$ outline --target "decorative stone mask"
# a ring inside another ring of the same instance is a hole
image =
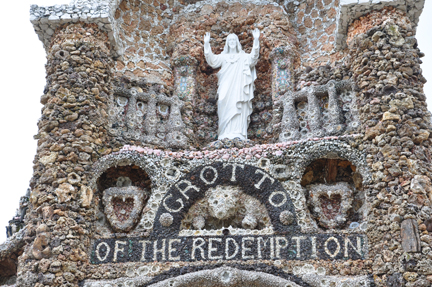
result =
[[[347,183],[341,182],[334,184],[316,184],[308,186],[309,192],[309,199],[313,214],[321,226],[329,229],[333,228],[340,227],[347,221],[347,212],[351,209],[353,200],[352,196],[353,192],[352,187]]]
[[[117,232],[129,232],[139,220],[147,195],[141,188],[133,186],[128,186],[124,187],[112,187],[104,190],[103,195],[104,212],[113,230]]]

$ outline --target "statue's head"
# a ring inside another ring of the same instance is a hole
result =
[[[226,53],[234,51],[236,53],[243,53],[242,47],[236,34],[229,34],[226,40],[226,41],[223,52],[221,53]]]

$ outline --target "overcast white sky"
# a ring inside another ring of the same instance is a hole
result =
[[[48,6],[58,4],[68,4],[70,0],[20,0],[18,1],[2,1],[2,17],[0,17],[0,30],[1,40],[0,48],[1,64],[3,68],[0,79],[2,100],[0,107],[0,159],[0,182],[3,187],[0,188],[0,243],[6,239],[5,227],[14,214],[18,207],[19,199],[26,192],[32,173],[32,164],[36,150],[36,141],[32,138],[37,132],[37,121],[40,116],[41,105],[39,101],[45,85],[45,70],[44,66],[46,62],[45,53],[42,44],[38,39],[29,20],[29,8],[31,4],[37,4],[41,6]],[[432,83],[432,38],[429,31],[432,27],[432,0],[427,0],[426,6],[421,17],[418,32],[419,47],[427,55],[423,59],[422,69],[426,78]],[[427,84],[425,88],[429,106],[432,106],[432,84]]]

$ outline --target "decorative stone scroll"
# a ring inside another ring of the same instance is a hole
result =
[[[345,132],[355,131],[359,125],[358,111],[355,99],[355,94],[352,82],[347,80],[337,81],[332,80],[325,85],[307,87],[297,92],[288,91],[283,97],[283,117],[281,126],[282,131],[278,139],[282,142],[293,140],[334,135],[339,135]]]
[[[184,104],[176,95],[169,97],[161,93],[155,91],[143,92],[141,88],[134,88],[130,89],[116,88],[114,95],[114,102],[110,108],[109,113],[111,125],[109,132],[117,136],[122,136],[128,139],[138,140],[146,143],[150,143],[168,147],[182,148],[186,147],[187,139],[183,132],[185,126],[182,120],[181,113]]]

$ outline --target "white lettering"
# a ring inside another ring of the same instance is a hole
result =
[[[253,185],[258,189],[260,189],[261,184],[266,180],[264,179],[269,179],[271,182],[273,184],[275,180],[268,175],[268,174],[261,170],[257,169],[255,172],[255,174],[258,174],[259,173],[263,175],[263,176],[260,181],[259,180],[258,184]]]
[[[158,249],[157,246],[157,242],[159,241],[154,241],[153,246],[153,251],[154,255],[153,257],[153,261],[157,261],[157,254],[160,253],[161,253],[162,257],[162,260],[166,260],[165,253],[166,239],[162,239],[162,248]]]
[[[244,165],[233,163],[234,164],[229,163],[228,165],[228,163],[224,163],[223,166],[224,168],[230,166],[232,166],[232,175],[230,180],[232,181],[236,181],[236,168],[239,167],[243,169],[244,169]]]
[[[347,257],[348,257],[348,249],[350,244],[351,246],[357,254],[358,253],[361,257],[362,255],[362,249],[361,242],[361,238],[359,237],[355,238],[357,239],[357,248],[355,248],[355,247],[349,238],[348,237],[344,239],[345,243],[344,246],[345,244],[344,256]]]
[[[138,242],[142,244],[142,250],[141,261],[145,261],[146,260],[145,257],[146,245],[151,242],[147,240],[143,240],[145,241],[140,241]]]
[[[296,258],[300,258],[301,256],[301,240],[303,240],[307,238],[304,236],[299,236],[297,237],[291,237],[293,238],[291,239],[296,241]]]
[[[218,177],[218,173],[216,169],[213,167],[211,166],[207,166],[203,168],[200,174],[200,177],[203,182],[207,184],[207,185],[212,184],[216,181]],[[214,175],[213,179],[209,181],[206,178],[205,180],[204,174],[206,170],[212,170],[214,174]]]
[[[269,200],[270,204],[274,206],[275,207],[279,207],[283,205],[287,202],[287,197],[285,192],[281,191],[275,191],[269,196]],[[273,201],[275,195],[280,195],[284,198],[278,203],[275,203],[274,200]]]
[[[312,258],[317,258],[317,250],[316,237],[311,237],[312,252],[311,257]]]
[[[182,180],[175,184],[175,185],[182,195],[187,199],[189,199],[189,196],[186,195],[186,192],[191,189],[193,189],[198,192],[201,190],[190,182],[191,181],[186,180]],[[180,188],[181,183],[182,184],[186,184],[187,186],[183,189]]]
[[[329,237],[324,244],[324,248],[326,253],[332,258],[336,257],[340,251],[340,244],[336,237]],[[330,241],[334,241],[335,242],[337,246],[335,251],[333,252],[335,253],[331,253],[329,249],[328,250],[328,245]]]
[[[96,255],[99,261],[101,261],[101,262],[106,260],[109,254],[110,250],[110,249],[109,245],[105,242],[102,242],[98,244],[96,248]],[[106,250],[105,253],[105,255],[102,259],[100,255],[100,250],[101,246],[105,246]]]
[[[246,247],[246,242],[249,241],[253,242],[256,239],[252,237],[243,237],[242,240],[242,258],[245,259],[254,259],[254,256],[252,255],[246,255],[246,252],[249,252],[253,249]]]
[[[177,251],[177,249],[172,247],[173,243],[181,243],[181,240],[179,239],[169,239],[168,244],[168,260],[173,261],[178,261],[180,260],[180,256],[172,256],[172,253],[176,251]]]
[[[276,237],[276,258],[280,258],[281,257],[280,252],[282,248],[287,248],[288,246],[288,242],[286,238],[284,237]],[[284,243],[284,245],[281,245],[281,241],[285,242]]]
[[[191,259],[195,260],[195,254],[196,250],[200,250],[200,255],[202,259],[205,259],[205,253],[203,247],[203,246],[205,243],[204,239],[202,238],[194,238],[193,243],[192,251],[191,255]],[[201,243],[199,245],[195,244],[199,241],[201,241]]]
[[[265,240],[261,237],[258,237],[257,240],[258,257],[258,259],[262,259],[262,252],[261,254],[262,248],[265,248],[269,239]],[[263,243],[263,246],[261,246],[261,243]]]
[[[115,246],[113,262],[116,262],[117,260],[118,251],[119,252],[124,252],[124,248],[120,248],[119,245],[125,245],[128,243],[125,241],[117,241],[115,242]]]
[[[167,200],[172,197],[174,196],[172,194],[168,194],[170,195],[167,195],[163,201],[163,205],[167,211],[174,213],[178,212],[183,209],[184,205],[182,199],[178,199],[175,201],[180,203],[180,207],[179,208],[175,210],[176,209],[172,209],[167,206],[166,201]]]
[[[209,238],[208,255],[208,259],[211,260],[216,260],[223,259],[223,256],[214,256],[213,257],[212,252],[216,252],[218,251],[216,247],[215,249],[213,246],[213,241],[220,242],[221,244],[222,240],[221,238]]]
[[[274,239],[272,236],[270,239],[270,253],[271,259],[274,259],[275,258],[274,245]]]
[[[231,238],[227,238],[225,242],[225,259],[228,260],[232,259],[237,255],[239,250],[239,246],[235,239]],[[235,247],[235,252],[232,253],[234,254],[229,255],[229,245],[230,241]]]

